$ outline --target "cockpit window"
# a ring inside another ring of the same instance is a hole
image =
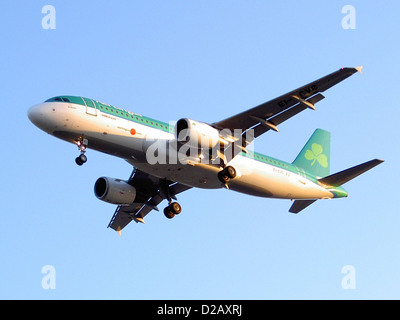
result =
[[[56,96],[58,97],[54,97],[47,100],[44,102],[62,102],[73,103],[83,105],[85,105],[83,100],[81,97],[69,96]]]

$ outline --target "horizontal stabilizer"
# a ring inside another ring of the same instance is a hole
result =
[[[317,200],[295,200],[289,211],[289,212],[294,213],[298,213],[316,201]]]
[[[345,170],[328,176],[324,178],[318,180],[318,182],[326,186],[338,187],[355,178],[365,172],[380,164],[385,161],[379,159],[375,159],[362,164],[361,164]]]

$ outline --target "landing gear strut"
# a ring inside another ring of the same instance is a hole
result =
[[[168,219],[172,219],[176,215],[181,213],[182,211],[182,209],[179,203],[177,202],[171,202],[164,210],[164,214]]]
[[[85,154],[88,143],[88,140],[83,138],[81,138],[77,141],[77,145],[79,149],[81,154],[75,159],[76,164],[80,166],[87,162],[87,158]]]

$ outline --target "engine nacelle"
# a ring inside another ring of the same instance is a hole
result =
[[[94,188],[94,192],[97,198],[101,200],[109,203],[118,205],[123,206],[127,206],[131,205],[134,201],[136,197],[136,189],[125,181],[118,179],[106,177],[100,177],[95,183]]]
[[[185,118],[178,120],[175,127],[175,136],[178,142],[186,144],[187,143],[190,147],[197,148],[212,149],[220,143],[220,136],[218,130],[205,123],[200,122]]]

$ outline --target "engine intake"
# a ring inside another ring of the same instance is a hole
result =
[[[187,143],[190,147],[197,148],[211,149],[218,145],[220,141],[219,131],[216,129],[205,123],[200,122],[185,118],[178,120],[178,121],[175,127],[175,136],[178,142],[183,143]]]
[[[95,182],[94,189],[94,193],[98,199],[109,203],[118,205],[123,206],[127,206],[131,205],[134,201],[136,197],[136,189],[125,181],[118,179],[106,177],[101,177]]]

